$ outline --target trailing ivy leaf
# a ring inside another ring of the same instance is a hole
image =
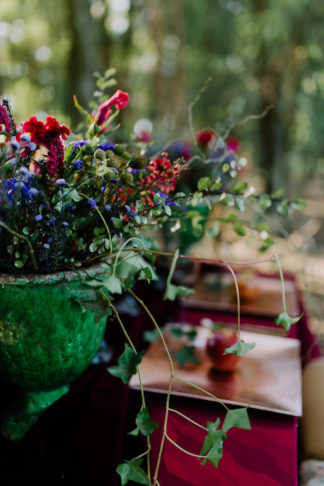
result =
[[[226,194],[224,198],[221,201],[222,204],[228,206],[234,206],[235,202],[235,201],[234,197],[228,194]]]
[[[185,345],[181,347],[181,348],[174,356],[177,360],[180,366],[182,367],[185,363],[200,364],[200,363],[197,359],[194,354],[195,348],[194,346],[189,346]]]
[[[152,421],[151,421],[148,408],[144,406],[138,413],[136,417],[136,423],[137,427],[131,432],[130,431],[130,435],[136,435],[136,436],[140,433],[145,436],[150,436],[154,430],[158,427],[158,424]]]
[[[240,340],[232,346],[224,349],[224,353],[222,354],[231,354],[239,356],[242,356],[255,347],[255,343],[246,343],[242,340]]]
[[[140,353],[135,353],[129,345],[125,343],[124,351],[118,360],[118,365],[114,366],[108,368],[108,371],[114,376],[121,378],[124,383],[128,383],[133,375],[137,373],[137,367],[141,361],[144,353],[144,351],[138,352]]]
[[[306,202],[302,199],[296,199],[292,201],[291,201],[290,205],[290,209],[294,210],[295,209],[299,210],[304,209],[308,206],[307,205]]]
[[[102,284],[110,293],[115,294],[113,293],[122,294],[123,288],[122,289],[122,284],[119,278],[115,276],[112,275],[105,279]]]
[[[290,316],[289,315],[288,313],[284,312],[283,312],[275,319],[275,323],[278,325],[281,325],[285,330],[289,331],[289,330],[291,326],[292,325],[296,323],[302,318],[303,314],[295,318]]]
[[[143,335],[144,338],[146,342],[152,343],[156,341],[159,337],[159,333],[158,333],[157,329],[154,329],[150,331],[145,331]]]
[[[127,462],[126,462],[119,465],[116,470],[119,475],[120,475],[121,479],[121,484],[122,486],[126,485],[129,481],[133,481],[139,484],[151,486],[152,484],[149,479],[146,473],[140,466],[142,462],[142,459],[139,459]]]
[[[178,325],[179,326],[172,326],[170,330],[171,330],[171,334],[174,338],[179,339],[183,337],[189,338],[188,339],[189,341],[193,341],[197,336],[198,333],[196,329],[192,329],[188,331],[183,330],[183,328],[182,327]]]
[[[226,438],[225,432],[221,429],[217,430],[220,422],[218,418],[215,423],[207,422],[206,429],[207,427],[208,433],[205,438],[200,454],[201,455],[207,456],[202,460],[201,465],[205,465],[208,460],[216,469],[220,460],[222,456],[223,442]]]
[[[194,293],[194,290],[181,286],[177,286],[171,283],[167,283],[167,287],[163,297],[163,300],[169,300],[173,301],[177,299]]]
[[[240,236],[244,236],[246,233],[246,229],[244,223],[243,223],[240,221],[236,221],[233,227],[236,233]]]
[[[203,191],[207,189],[210,185],[211,181],[209,177],[201,177],[203,178],[199,179],[197,186],[199,191]]]
[[[245,408],[240,408],[229,410],[226,415],[223,423],[222,430],[226,433],[230,428],[234,427],[247,430],[251,430],[251,426],[249,418],[247,412],[247,407],[243,407]]]

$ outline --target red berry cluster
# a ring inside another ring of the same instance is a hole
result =
[[[156,189],[166,194],[169,194],[174,191],[180,172],[180,164],[175,164],[169,160],[167,152],[163,152],[160,157],[151,160],[146,168],[146,170],[150,173],[139,181],[144,187],[148,187]]]

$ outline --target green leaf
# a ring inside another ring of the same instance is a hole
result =
[[[118,360],[118,365],[114,366],[108,368],[108,371],[114,376],[121,378],[124,383],[128,383],[133,375],[137,373],[137,367],[141,361],[144,354],[144,351],[137,353],[126,343],[125,344],[124,351]]]
[[[222,354],[231,354],[239,356],[242,356],[255,347],[255,343],[246,343],[242,340],[240,340],[232,346],[224,349],[224,353]]]
[[[202,177],[198,182],[197,186],[199,191],[203,191],[207,189],[210,185],[211,181],[209,177]]]
[[[247,430],[251,430],[251,426],[249,418],[247,412],[247,407],[242,408],[234,409],[228,411],[225,417],[222,428],[223,431],[226,432],[231,428],[234,427]]]
[[[242,194],[247,190],[248,186],[247,182],[243,182],[237,182],[234,186],[232,190],[234,194],[238,194],[238,195]]]
[[[181,286],[177,286],[173,284],[169,283],[168,282],[166,290],[163,297],[163,300],[169,300],[173,301],[177,299],[194,293],[194,290]]]
[[[14,267],[20,268],[24,267],[24,265],[23,261],[19,260],[15,260],[14,265],[16,266]]]
[[[240,236],[244,236],[246,233],[246,229],[244,223],[240,222],[242,221],[238,221],[234,223],[233,227],[236,233]]]
[[[144,407],[138,413],[136,417],[136,423],[137,427],[131,432],[130,431],[130,435],[138,435],[138,433],[140,433],[145,436],[150,436],[154,430],[158,427],[158,424],[152,421],[151,421],[148,408]]]
[[[305,209],[307,206],[306,202],[302,199],[296,199],[292,201],[291,200],[290,207],[292,209],[296,209],[298,210]]]
[[[269,208],[272,204],[272,202],[270,196],[267,194],[260,194],[259,198],[258,199],[259,204],[261,208],[265,210],[265,209]]]
[[[278,190],[272,193],[271,196],[272,199],[277,199],[283,197],[285,193],[283,189],[278,189]]]
[[[236,197],[235,202],[235,207],[236,207],[242,212],[244,211],[245,207],[245,203],[243,198],[241,197]]]
[[[110,293],[115,294],[113,293],[122,294],[123,291],[122,284],[119,278],[115,276],[111,275],[102,282],[102,284]]]
[[[92,253],[96,251],[97,250],[97,246],[96,242],[92,242],[89,246],[90,253],[91,251]]]
[[[195,350],[195,346],[189,346],[185,345],[181,347],[181,348],[178,352],[174,354],[175,359],[176,359],[181,367],[186,363],[190,363],[198,365],[200,363],[197,359],[194,354]]]
[[[219,235],[220,231],[220,226],[219,222],[215,222],[211,228],[209,228],[208,233],[209,236],[215,238]]]
[[[120,475],[121,479],[121,484],[122,486],[126,485],[129,481],[133,481],[139,484],[151,486],[151,483],[146,473],[140,466],[142,459],[139,459],[127,462],[126,462],[119,465],[116,470],[119,475]]]
[[[287,312],[283,312],[275,319],[275,323],[278,325],[282,325],[281,326],[288,331],[292,325],[296,323],[302,318],[303,314],[295,318],[290,316],[289,315]]]

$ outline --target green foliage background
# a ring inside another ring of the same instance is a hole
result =
[[[181,136],[190,137],[188,126],[188,106],[209,76],[213,79],[194,108],[194,124],[196,129],[208,126],[224,133],[227,127],[251,113],[261,113],[268,104],[274,106],[267,116],[236,127],[232,133],[242,141],[243,149],[255,165],[266,170],[268,189],[275,190],[282,186],[295,194],[303,188],[305,177],[320,180],[324,172],[323,136],[324,124],[323,110],[324,106],[323,30],[324,12],[320,2],[313,0],[286,0],[279,4],[274,0],[134,0],[11,0],[0,2],[0,93],[12,98],[17,118],[23,121],[32,114],[54,113],[62,122],[76,124],[77,116],[72,101],[72,94],[76,92],[81,103],[90,102],[95,86],[92,72],[112,66],[118,68],[120,88],[131,93],[131,103],[123,117],[123,125],[131,128],[138,118],[147,118],[153,121],[153,138],[166,140]]]

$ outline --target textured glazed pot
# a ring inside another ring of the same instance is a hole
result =
[[[104,272],[105,267],[99,265],[88,269],[86,273],[65,272],[49,275],[13,276],[0,274],[0,375],[17,388],[17,398],[9,407],[0,420],[1,431],[6,436],[15,440],[21,439],[46,408],[68,391],[70,382],[76,379],[88,366],[96,354],[103,337],[107,316],[107,310],[99,299],[95,290],[86,284],[87,280]]]

